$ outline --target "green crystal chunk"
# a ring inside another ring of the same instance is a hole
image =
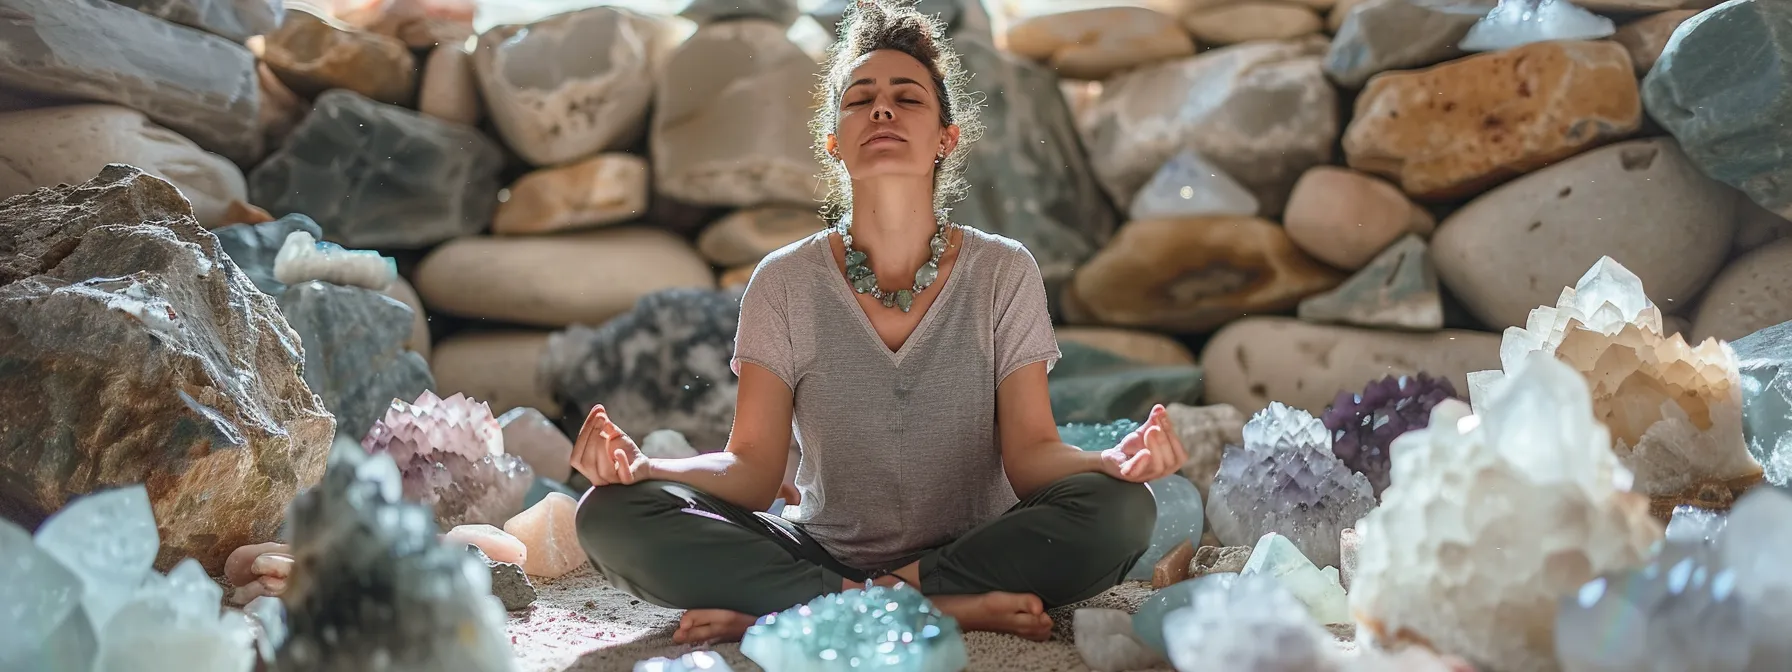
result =
[[[865,263],[868,257],[863,251],[853,250],[845,254],[845,261],[848,266],[859,266]]]
[[[896,294],[885,294],[882,298],[882,305],[887,308],[895,306],[896,298]]]
[[[937,279],[939,270],[937,264],[930,262],[920,267],[915,274],[915,282],[917,287],[925,288],[933,283]]]
[[[741,653],[765,669],[780,672],[833,672],[839,669],[887,672],[957,672],[968,666],[968,658],[957,622],[939,611],[919,592],[905,585],[892,588],[873,586],[819,597],[807,604],[761,618],[742,638]]]
[[[914,299],[914,293],[908,289],[898,290],[894,295],[894,299],[896,304],[902,311],[907,312],[911,309]]]
[[[942,235],[936,235],[930,242],[930,250],[933,255],[942,255],[947,243],[946,238]]]
[[[1263,574],[1274,578],[1301,602],[1318,622],[1325,624],[1353,622],[1348,607],[1347,595],[1341,584],[1338,570],[1334,567],[1318,568],[1287,538],[1271,531],[1260,538],[1241,574],[1245,576]]]
[[[856,265],[854,266],[849,266],[847,270],[847,275],[849,279],[855,280],[862,277],[873,275],[872,271],[868,268],[862,265]]]
[[[696,651],[679,657],[675,659],[660,657],[634,663],[633,672],[732,672],[732,669],[720,655],[710,651]]]
[[[868,274],[855,278],[850,283],[858,293],[866,293],[871,291],[875,288],[878,282],[874,274]]]

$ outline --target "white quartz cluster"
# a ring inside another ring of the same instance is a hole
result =
[[[256,660],[256,643],[249,619],[240,613],[221,611],[223,592],[194,558],[183,560],[164,576],[152,569],[161,543],[145,487],[138,485],[82,496],[48,519],[34,537],[21,528],[0,518],[0,669],[88,672],[248,672]]]
[[[1647,512],[1647,499],[1623,490],[1624,472],[1611,452],[1609,431],[1595,420],[1586,382],[1571,367],[1540,351],[1529,355],[1482,399],[1478,416],[1461,402],[1447,401],[1433,409],[1428,427],[1405,434],[1393,443],[1392,485],[1384,492],[1381,505],[1362,521],[1358,564],[1351,582],[1350,607],[1359,624],[1359,635],[1390,643],[1423,642],[1491,670],[1555,670],[1553,624],[1558,598],[1571,593],[1598,574],[1640,564],[1664,530]]]
[[[1499,0],[1498,4],[1470,29],[1458,46],[1465,51],[1495,51],[1509,49],[1537,42],[1560,40],[1592,40],[1609,36],[1617,32],[1613,21],[1564,0]]]
[[[334,243],[318,242],[308,232],[300,230],[289,233],[274,260],[274,276],[278,282],[291,286],[314,280],[339,285],[360,287],[377,291],[384,291],[397,277],[396,261],[372,251],[348,250]]]
[[[1552,355],[1580,373],[1589,384],[1594,416],[1612,432],[1614,453],[1634,477],[1634,490],[1652,496],[1672,495],[1709,483],[1746,483],[1758,482],[1763,468],[1747,451],[1743,430],[1741,384],[1736,356],[1728,344],[1713,338],[1691,347],[1678,333],[1664,337],[1661,312],[1646,296],[1639,278],[1613,259],[1604,256],[1571,288],[1564,288],[1555,307],[1543,306],[1531,311],[1524,328],[1507,328],[1501,344],[1501,365],[1509,373],[1534,351]],[[1471,398],[1479,408],[1489,386],[1504,375],[1497,370],[1469,374]]]

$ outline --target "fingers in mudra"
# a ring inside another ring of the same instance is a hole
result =
[[[638,450],[633,442],[610,418],[602,404],[592,406],[575,444],[572,457],[572,466],[587,477],[594,485],[631,484],[639,480]]]
[[[1121,475],[1129,481],[1148,481],[1176,472],[1186,460],[1186,454],[1174,432],[1165,407],[1160,404],[1154,407],[1148,416],[1148,420],[1126,436],[1117,448],[1125,458],[1120,469]]]

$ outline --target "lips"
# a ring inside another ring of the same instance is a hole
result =
[[[889,131],[880,131],[867,138],[862,144],[866,145],[881,140],[891,140],[899,142],[906,142],[901,136]]]

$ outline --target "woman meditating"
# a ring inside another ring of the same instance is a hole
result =
[[[1052,624],[1044,609],[1088,599],[1117,584],[1147,549],[1157,511],[1144,482],[1177,471],[1186,457],[1161,406],[1115,449],[1089,453],[1061,442],[1051,410],[1046,374],[1059,357],[1040,271],[1028,249],[1012,239],[951,224],[942,207],[963,188],[959,174],[978,122],[956,58],[933,21],[912,9],[866,0],[852,7],[830,59],[815,126],[839,224],[772,252],[759,263],[744,293],[732,366],[739,378],[737,411],[725,450],[682,459],[647,458],[599,405],[593,408],[575,444],[572,464],[594,484],[580,503],[577,521],[582,546],[613,585],[653,604],[687,611],[673,639],[679,643],[739,639],[756,618],[869,582],[915,586],[963,627],[1047,640]],[[801,504],[789,520],[765,512],[780,493],[794,431],[801,455],[794,480]]]

